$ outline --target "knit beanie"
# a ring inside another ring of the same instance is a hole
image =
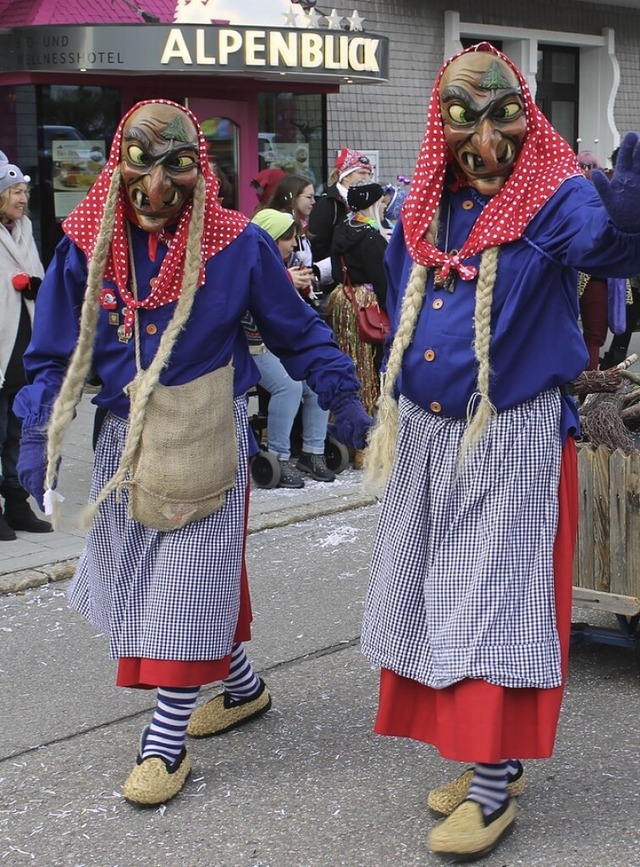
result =
[[[274,240],[278,240],[291,226],[294,222],[294,218],[292,214],[269,208],[265,208],[256,212],[251,221],[255,223],[265,230]]]
[[[384,194],[384,190],[382,186],[376,183],[370,183],[366,184],[357,184],[348,188],[347,195],[348,204],[351,210],[355,212],[365,210],[374,204],[382,198]]]
[[[0,151],[0,194],[13,185],[21,183],[29,183],[31,178],[27,175],[24,175],[20,168],[15,165],[10,164],[4,152]]]
[[[348,175],[355,171],[363,169],[372,174],[372,167],[370,161],[366,155],[359,151],[342,147],[336,159],[335,167],[338,171],[338,178],[340,182]]]

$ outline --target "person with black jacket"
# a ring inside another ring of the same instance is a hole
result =
[[[334,335],[341,349],[352,358],[356,367],[356,373],[362,384],[362,401],[369,413],[374,414],[379,391],[379,374],[383,349],[382,344],[365,343],[360,339],[354,310],[345,288],[352,290],[359,304],[364,305],[377,302],[385,310],[387,285],[383,262],[391,230],[384,218],[383,187],[376,183],[360,183],[350,186],[348,192],[349,216],[337,225],[333,236],[331,258],[333,279],[338,283],[331,296],[328,307]]]
[[[317,199],[309,216],[308,233],[311,243],[314,262],[319,265],[331,256],[331,247],[334,230],[348,216],[347,191],[353,184],[370,182],[372,178],[372,166],[367,156],[359,151],[342,147],[336,159],[335,167],[329,176],[326,194]]]

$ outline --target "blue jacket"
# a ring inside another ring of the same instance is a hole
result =
[[[169,363],[159,379],[164,385],[181,384],[227,364],[233,355],[236,397],[244,393],[259,380],[259,373],[250,355],[241,322],[242,316],[250,310],[269,349],[278,356],[292,378],[309,382],[324,409],[329,407],[338,393],[359,391],[352,361],[340,351],[326,323],[297,295],[274,242],[263,230],[251,223],[231,244],[207,262],[204,282],[197,292],[189,322],[175,344]],[[87,278],[86,255],[66,237],[59,244],[43,282],[38,299],[32,339],[24,358],[28,383],[18,395],[15,408],[25,428],[46,423],[77,340],[79,319]],[[110,324],[108,311],[101,308],[92,369],[103,385],[93,402],[126,419],[129,401],[122,390],[136,375],[134,339],[125,344],[117,339],[117,322]],[[162,334],[174,312],[175,302],[154,310],[142,310],[138,312],[142,367],[147,367],[156,353]],[[132,240],[137,282],[141,299],[149,290],[149,282],[158,272],[167,249],[160,244],[155,262],[148,257],[148,234],[132,225]]]
[[[640,270],[640,235],[621,232],[610,221],[592,185],[581,177],[566,180],[527,226],[521,238],[500,248],[492,305],[489,396],[498,411],[508,409],[554,387],[563,386],[587,368],[588,355],[578,321],[577,269],[599,277],[628,276]],[[413,340],[405,354],[398,384],[399,391],[421,407],[451,417],[465,419],[469,400],[476,389],[477,367],[473,347],[476,279],[467,282],[457,276],[453,292],[435,288],[430,270],[425,301],[419,316]],[[448,237],[447,250],[460,249],[487,200],[468,187],[455,192],[444,192],[440,216],[440,250]],[[387,306],[393,331],[397,325],[400,304],[412,265],[405,246],[402,223],[396,225],[385,259],[388,277]],[[564,396],[563,437],[571,429],[578,429],[577,409],[573,398]],[[464,261],[479,267],[479,255]]]

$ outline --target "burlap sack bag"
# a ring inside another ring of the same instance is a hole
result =
[[[146,406],[143,431],[133,464],[131,478],[127,484],[129,491],[128,516],[148,527],[163,531],[172,531],[205,517],[222,507],[226,491],[234,486],[238,461],[236,433],[233,406],[233,368],[231,364],[204,375],[186,384],[172,386],[156,385]],[[129,388],[130,398],[135,401],[135,386],[133,382]]]

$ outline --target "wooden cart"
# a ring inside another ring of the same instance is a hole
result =
[[[620,449],[614,451],[604,446],[595,447],[582,443],[578,450],[578,470],[580,501],[580,516],[574,566],[573,602],[577,604],[609,612],[617,618],[619,629],[607,629],[577,622],[572,625],[572,642],[587,641],[628,647],[634,650],[640,668],[640,450],[626,456]]]

